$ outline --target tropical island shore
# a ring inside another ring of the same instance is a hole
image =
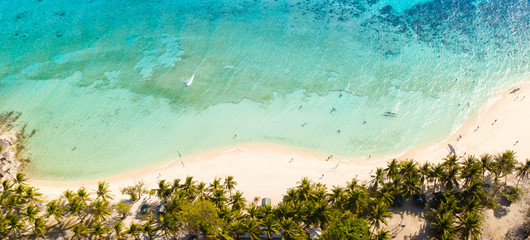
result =
[[[413,159],[419,163],[427,162],[434,163],[440,162],[449,155],[451,151],[449,144],[454,147],[456,155],[463,158],[472,154],[477,156],[484,153],[496,154],[508,150],[513,150],[516,154],[516,158],[520,161],[530,157],[530,150],[527,146],[530,142],[530,128],[525,126],[530,120],[530,105],[526,96],[530,94],[530,84],[524,84],[504,91],[448,138],[439,142],[413,148],[398,156],[391,156],[377,159],[369,156],[364,159],[353,160],[270,144],[247,144],[182,158],[151,168],[103,179],[108,182],[112,193],[116,195],[115,202],[129,198],[127,195],[120,194],[120,190],[137,182],[142,181],[148,190],[156,188],[159,180],[164,179],[170,181],[176,178],[184,179],[191,175],[195,181],[210,182],[217,177],[224,178],[232,175],[237,182],[237,187],[249,201],[256,198],[271,198],[273,204],[279,203],[288,189],[297,185],[303,177],[325,184],[330,188],[337,185],[343,185],[355,178],[365,183],[373,176],[376,168],[385,168],[392,158],[399,160]],[[512,226],[520,225],[529,203],[529,199],[526,195],[522,201],[511,206],[511,211],[500,218],[491,210],[486,211],[483,236],[492,239],[503,238]],[[422,212],[409,205],[406,212],[394,213],[388,225],[397,239],[407,238],[418,235],[424,226],[425,220]],[[28,182],[37,188],[49,199],[58,199],[66,189],[76,189],[83,186],[89,189],[97,189],[98,181],[58,182],[32,179]],[[522,189],[528,194],[529,186],[523,183]]]
[[[458,156],[468,154],[497,153],[507,150],[513,150],[520,161],[530,157],[530,128],[526,127],[530,119],[530,105],[525,97],[530,94],[530,84],[523,84],[504,91],[450,137],[438,143],[432,143],[413,148],[398,156],[389,156],[377,159],[368,156],[364,159],[348,159],[270,144],[249,144],[237,146],[227,149],[218,149],[205,153],[176,159],[171,162],[145,169],[108,178],[103,180],[110,183],[113,192],[118,192],[121,188],[131,185],[133,181],[142,181],[148,186],[155,186],[159,179],[171,179],[192,176],[197,180],[208,182],[217,177],[233,176],[238,182],[238,186],[249,200],[255,197],[269,197],[274,202],[279,202],[288,188],[293,186],[303,177],[326,184],[327,186],[342,185],[353,178],[366,181],[377,167],[384,167],[393,157],[398,160],[413,159],[419,162],[439,162],[451,152],[447,144],[453,145]],[[50,197],[59,196],[65,189],[84,186],[88,188],[97,186],[97,181],[58,182],[33,179],[29,182],[38,187]],[[512,89],[520,89],[511,95]]]

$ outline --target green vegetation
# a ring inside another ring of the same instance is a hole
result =
[[[504,196],[512,203],[514,203],[522,199],[523,193],[523,192],[520,188],[514,187],[508,187]]]
[[[292,188],[287,191],[282,201],[275,206],[268,205],[260,206],[256,205],[258,199],[249,203],[236,188],[237,182],[230,176],[224,179],[216,178],[210,183],[195,181],[192,176],[171,181],[160,180],[156,188],[148,190],[141,181],[123,189],[122,193],[130,196],[130,200],[126,199],[114,204],[110,202],[113,197],[106,182],[99,182],[96,190],[81,189],[65,191],[60,198],[46,202],[36,188],[28,185],[24,174],[20,173],[13,179],[3,181],[0,194],[0,239],[55,238],[59,236],[76,239],[92,238],[97,239],[158,238],[169,239],[193,236],[220,239],[237,239],[246,234],[251,239],[269,238],[298,239],[307,239],[311,229],[320,228],[322,232],[321,239],[389,239],[391,235],[386,226],[391,215],[390,210],[397,212],[403,211],[400,206],[406,201],[413,203],[420,209],[426,208],[427,230],[432,239],[476,239],[480,237],[483,218],[481,214],[484,209],[497,207],[503,194],[512,202],[522,197],[520,188],[506,185],[507,176],[513,172],[517,183],[528,180],[529,161],[517,165],[513,152],[507,151],[497,155],[468,156],[463,159],[451,155],[438,164],[425,163],[421,165],[411,160],[401,161],[392,160],[383,168],[376,169],[371,180],[364,184],[359,183],[357,179],[353,179],[344,186],[334,186],[330,188],[322,184],[303,178]],[[132,219],[124,220],[130,214]]]
[[[122,194],[126,194],[130,196],[132,201],[138,201],[141,197],[144,194],[148,193],[144,186],[143,182],[136,182],[135,185],[124,188],[121,191]],[[97,186],[100,187],[107,187],[105,183],[104,186]]]
[[[370,230],[365,221],[358,219],[354,218],[352,219],[348,219],[344,221],[338,221],[329,228],[321,237],[321,239],[326,240],[347,240],[351,239],[366,240],[370,240]]]
[[[129,213],[132,206],[131,204],[123,202],[119,202],[114,206],[114,210],[115,208],[117,214],[122,218],[120,219],[125,219],[128,213]]]

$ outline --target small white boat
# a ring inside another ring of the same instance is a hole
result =
[[[186,86],[189,87],[192,83],[194,79],[194,74],[191,76],[191,79],[190,77],[186,83]]]

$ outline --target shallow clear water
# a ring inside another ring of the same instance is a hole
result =
[[[527,0],[453,1],[372,0],[284,1],[263,0],[249,1],[220,0],[202,1],[178,0],[142,1],[35,1],[3,0],[0,4],[0,110],[22,112],[20,122],[37,131],[28,143],[27,153],[33,161],[26,167],[32,177],[43,179],[87,179],[107,176],[144,167],[207,150],[250,142],[275,143],[353,158],[396,154],[414,146],[446,137],[482,106],[492,94],[509,86],[529,79],[529,4]],[[398,117],[384,117],[385,110],[398,113]],[[192,75],[194,79],[190,86],[185,85]]]

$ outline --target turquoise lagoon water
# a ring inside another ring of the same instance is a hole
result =
[[[2,0],[0,4],[0,112],[15,111],[22,113],[19,123],[37,131],[28,143],[26,153],[31,159],[26,171],[34,178],[60,180],[97,178],[134,170],[208,150],[255,142],[275,143],[324,153],[356,158],[397,154],[411,147],[445,138],[481,107],[498,91],[529,79],[529,2],[525,0],[454,1],[372,0],[283,1],[263,0],[242,1],[232,0],[170,0],[148,1],[101,0],[85,1],[59,0]],[[385,110],[398,113],[398,117],[384,117]],[[194,80],[189,87],[185,84],[192,75]]]

